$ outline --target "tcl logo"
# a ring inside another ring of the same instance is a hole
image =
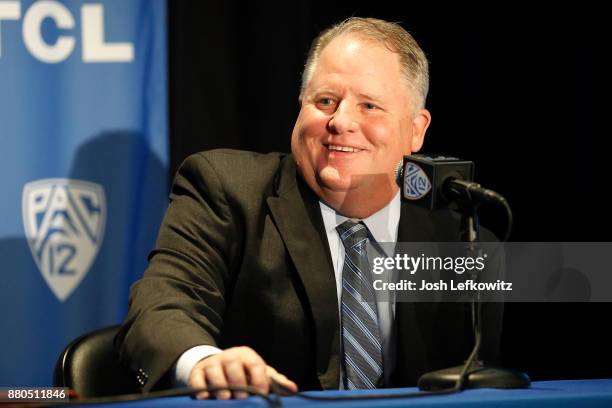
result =
[[[22,35],[25,46],[32,56],[45,63],[59,63],[68,58],[74,50],[76,45],[75,35],[60,34],[55,42],[50,44],[44,40],[42,33],[42,23],[49,18],[57,28],[63,30],[70,30],[75,28],[75,18],[67,7],[56,1],[38,1],[31,5],[23,14],[22,29]],[[81,26],[82,61],[88,63],[113,62],[131,62],[134,57],[134,45],[129,42],[120,42],[110,43],[105,41],[104,8],[102,4],[89,4],[82,5],[80,10]],[[22,19],[21,3],[17,1],[8,1],[0,0],[0,58],[2,58],[2,23],[8,21]]]

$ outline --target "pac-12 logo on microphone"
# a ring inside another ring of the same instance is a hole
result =
[[[68,179],[45,179],[28,183],[24,186],[22,198],[22,214],[26,236],[34,259],[43,277],[56,297],[63,302],[77,287],[89,270],[99,250],[103,237],[105,227],[106,207],[104,190],[101,185],[84,181]]]
[[[404,197],[411,200],[418,200],[427,194],[431,189],[431,183],[425,172],[416,164],[411,162],[407,162],[404,174],[407,176],[404,179]]]

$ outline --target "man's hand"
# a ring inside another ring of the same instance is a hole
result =
[[[189,386],[196,388],[213,387],[227,387],[228,385],[245,387],[250,386],[257,388],[267,394],[273,381],[293,392],[297,391],[297,385],[292,381],[269,366],[265,362],[254,350],[248,347],[234,347],[203,359],[196,364],[189,375]],[[243,399],[248,397],[247,392],[233,392],[225,390],[216,392],[216,397],[223,400],[232,398]],[[202,392],[197,395],[197,399],[205,399],[210,397],[210,392]]]

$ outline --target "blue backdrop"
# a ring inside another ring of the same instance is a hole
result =
[[[60,352],[69,341],[90,330],[120,322],[126,314],[129,285],[143,273],[167,201],[168,140],[167,135],[166,7],[165,0],[93,1],[3,1],[0,5],[0,348],[0,386],[51,385],[53,367]]]

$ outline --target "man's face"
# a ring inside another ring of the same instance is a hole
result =
[[[369,196],[389,201],[397,190],[394,173],[397,163],[407,154],[420,149],[431,116],[424,110],[413,114],[411,93],[401,75],[399,57],[383,45],[358,38],[349,34],[337,38],[328,44],[321,53],[311,78],[302,95],[300,112],[292,134],[292,150],[300,172],[307,183],[324,201],[332,204],[355,198]]]

